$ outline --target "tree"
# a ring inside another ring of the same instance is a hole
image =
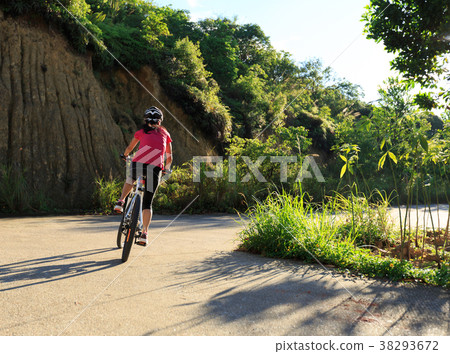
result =
[[[188,37],[185,38],[177,41],[173,50],[173,60],[170,66],[171,71],[169,75],[173,78],[181,79],[183,83],[190,86],[194,86],[200,89],[206,90],[208,87],[208,82],[212,74],[206,70],[202,55],[199,47],[190,41]]]
[[[236,29],[236,23],[225,18],[223,19],[219,18],[217,19],[206,19],[200,22],[199,25],[203,33],[203,37],[200,41],[200,47],[208,70],[212,72],[215,79],[221,87],[227,87],[237,78],[238,74],[237,64],[238,58],[238,47],[237,42],[234,37],[234,33]]]
[[[178,102],[182,105],[186,112],[191,115],[201,129],[212,136],[216,135],[217,141],[224,141],[228,136],[231,129],[231,117],[228,111],[228,108],[223,105],[218,95],[220,89],[210,72],[206,70],[202,55],[199,46],[190,41],[188,37],[176,42],[174,47],[171,51],[172,55],[172,59],[168,62],[163,77],[162,84],[170,93],[176,97]]]
[[[232,108],[232,111],[238,122],[243,125],[244,130],[241,134],[247,138],[252,138],[267,124],[266,117],[269,110],[270,102],[270,95],[265,89],[265,83],[266,75],[259,65],[254,65],[245,76],[241,75],[234,84],[232,97],[236,102]]]
[[[450,51],[450,17],[448,0],[372,0],[363,18],[366,22],[365,30],[368,38],[379,42],[383,41],[385,48],[388,52],[397,54],[396,58],[391,62],[391,67],[401,72],[405,78],[419,83],[424,87],[436,89],[436,82],[447,74],[446,80],[450,80],[449,72],[445,67],[448,62],[446,56]],[[429,109],[434,103],[432,97],[421,94],[416,101]],[[450,95],[442,88],[439,96],[443,96],[446,101],[450,101]]]
[[[239,48],[239,58],[242,63],[250,66],[257,63],[260,63],[262,58],[263,53],[266,49],[270,47],[269,38],[265,35],[263,31],[258,25],[254,24],[246,24],[241,26],[237,26],[234,36],[237,41]]]
[[[434,80],[434,74],[442,72],[443,56],[450,52],[450,42],[447,37],[450,33],[450,17],[448,0],[372,0],[363,17],[366,22],[367,37],[378,42],[383,41],[387,51],[399,54],[392,62],[392,67],[400,71],[407,77],[417,80],[423,84]]]
[[[144,32],[143,38],[150,44],[154,47],[163,47],[163,43],[160,39],[161,36],[169,36],[170,34],[166,22],[165,24],[165,19],[160,11],[148,12],[146,19],[145,17],[142,23],[143,27],[143,34]]]

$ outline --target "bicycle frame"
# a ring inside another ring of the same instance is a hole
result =
[[[142,177],[138,177],[136,182],[136,186],[134,187],[134,191],[131,192],[132,194],[131,200],[125,212],[124,221],[125,224],[129,224],[134,205],[136,201],[138,195],[142,196],[141,197],[140,200],[139,215],[139,219],[137,229],[138,232],[141,232],[143,229],[143,221],[142,206],[143,196],[145,189],[145,181]]]
[[[126,205],[125,205],[121,223],[119,227],[116,244],[119,249],[123,248],[122,255],[122,262],[127,262],[130,253],[132,245],[137,242],[144,228],[143,217],[143,210],[142,210],[144,194],[146,190],[146,179],[141,176],[137,176],[136,184],[126,199]],[[127,163],[131,162],[131,158],[126,158]]]

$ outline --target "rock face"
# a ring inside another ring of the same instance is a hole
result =
[[[100,81],[94,74],[89,56],[77,55],[63,36],[44,23],[30,23],[23,19],[6,18],[0,13],[0,165],[10,165],[24,173],[31,189],[41,191],[59,207],[70,208],[85,207],[91,203],[96,177],[123,176],[125,168],[118,156],[123,151],[136,128],[136,118],[141,116],[146,107],[160,104],[122,69],[112,73],[102,73]],[[212,144],[197,131],[193,132],[201,143],[196,141],[166,112],[165,125],[171,133],[174,141],[175,162],[180,163],[188,160],[194,155],[206,154],[213,149]],[[189,129],[193,129],[185,113],[168,99],[160,87],[156,76],[150,68],[144,68],[135,76]],[[100,82],[115,82],[114,87],[108,87]]]

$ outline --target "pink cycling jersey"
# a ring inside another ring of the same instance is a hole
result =
[[[135,133],[134,137],[140,141],[139,148],[132,161],[157,166],[163,169],[164,167],[164,156],[166,149],[167,144],[172,142],[170,135],[164,128],[158,128],[146,134],[143,129],[140,130]]]

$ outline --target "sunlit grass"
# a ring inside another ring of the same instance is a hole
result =
[[[347,269],[357,273],[373,277],[385,277],[393,280],[412,279],[435,285],[450,286],[450,264],[443,264],[442,269],[429,269],[417,268],[409,261],[375,255],[369,249],[357,247],[357,241],[363,237],[365,219],[349,222],[349,218],[343,217],[336,212],[336,201],[322,205],[318,208],[308,202],[305,193],[298,196],[292,196],[285,193],[273,193],[263,202],[258,202],[250,211],[248,215],[250,221],[240,235],[241,249],[270,257],[298,259],[303,261],[334,265],[343,270]]]

